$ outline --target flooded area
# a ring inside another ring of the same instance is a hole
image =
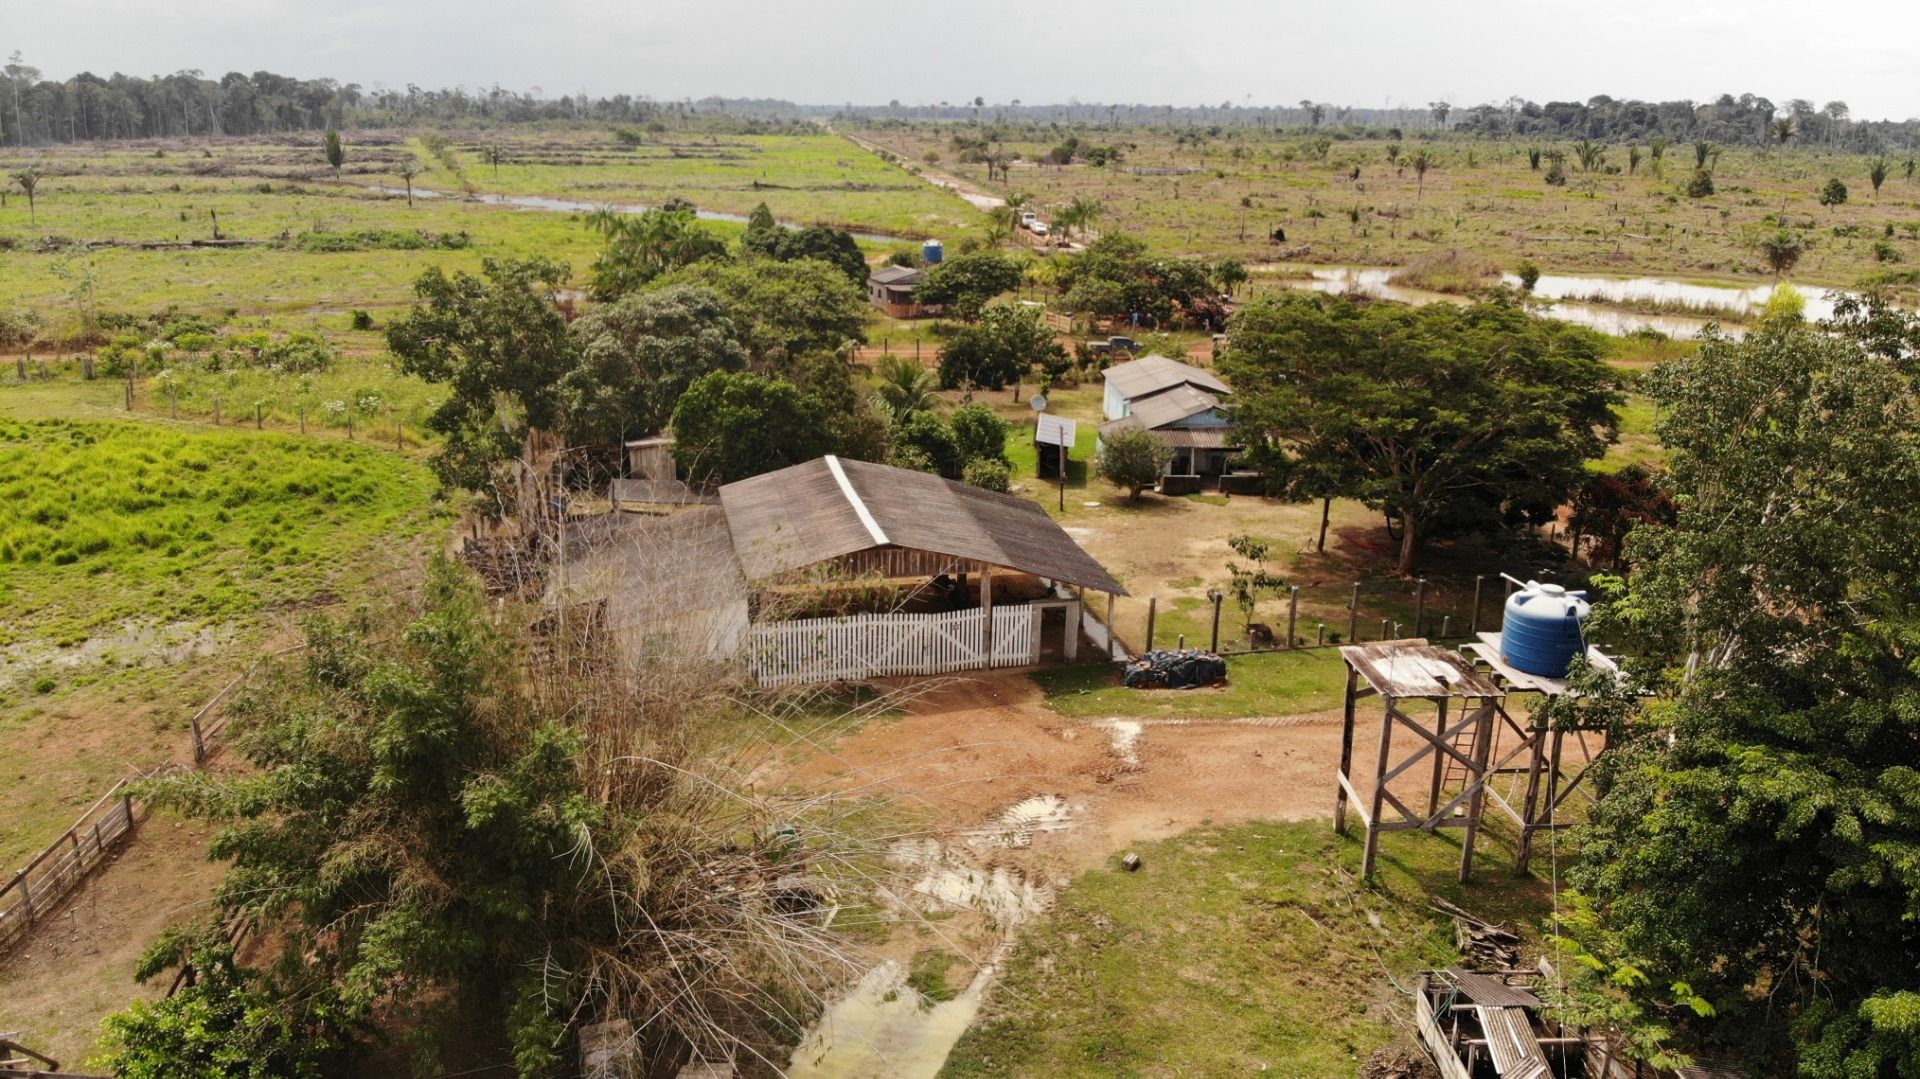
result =
[[[130,667],[173,665],[217,653],[237,635],[233,626],[135,619],[126,621],[113,630],[100,632],[79,643],[65,647],[43,640],[25,641],[0,648],[0,689],[9,689],[27,678],[31,672],[50,669],[69,670],[101,664]]]
[[[605,209],[624,214],[637,214],[646,212],[653,207],[636,203],[594,202],[537,195],[512,195],[488,193],[459,194],[414,186],[411,196],[426,199],[452,199],[551,212],[582,213]],[[856,241],[880,244],[891,244],[915,238],[868,231],[847,230]],[[746,215],[698,209],[695,215],[700,219],[744,224],[749,220]],[[368,190],[390,195],[405,196],[408,190],[384,185],[366,185]],[[804,224],[788,221],[779,221],[780,227],[792,230],[803,228]]]
[[[1775,284],[1719,286],[1648,277],[1621,278],[1581,275],[1541,275],[1533,290],[1537,313],[1619,337],[1652,330],[1681,341],[1697,337],[1705,327],[1716,323],[1729,338],[1745,335],[1741,323],[1756,317],[1775,291]],[[1355,293],[1417,305],[1438,302],[1466,304],[1472,297],[1434,291],[1398,283],[1396,269],[1376,267],[1311,268],[1307,276],[1285,280],[1286,287],[1330,293]],[[1805,302],[1805,317],[1813,322],[1831,318],[1845,291],[1797,286]],[[1668,307],[1694,314],[1631,310],[1635,305]],[[1517,288],[1521,282],[1515,274],[1503,274],[1501,283]],[[1257,268],[1280,273],[1287,268],[1268,264]]]

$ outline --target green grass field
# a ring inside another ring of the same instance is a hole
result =
[[[1324,648],[1229,657],[1229,684],[1218,689],[1166,690],[1135,690],[1118,685],[1112,667],[1104,664],[1049,668],[1035,673],[1050,709],[1069,717],[1155,717],[1232,718],[1313,713],[1341,706],[1346,670],[1335,649]],[[1206,640],[1189,638],[1190,646],[1205,647]]]
[[[1407,1008],[1394,983],[1410,988],[1418,970],[1457,961],[1450,924],[1427,905],[1437,895],[1492,919],[1537,919],[1548,908],[1548,887],[1541,881],[1516,881],[1501,843],[1483,841],[1472,886],[1455,883],[1458,841],[1414,832],[1386,836],[1374,882],[1357,880],[1360,842],[1336,836],[1325,820],[1205,829],[1140,848],[1143,868],[1130,874],[1113,865],[1081,875],[1062,891],[1052,912],[1024,934],[974,1026],[962,1037],[940,1074],[947,1079],[999,1076],[1086,1077],[1267,1074],[1308,1079],[1353,1077],[1373,1048],[1410,1041],[1394,1018]]]
[[[453,133],[444,152],[435,154],[424,137],[348,133],[348,163],[337,179],[322,161],[318,139],[170,140],[153,149],[70,145],[0,153],[0,175],[35,163],[45,172],[34,208],[17,196],[0,208],[0,257],[10,286],[5,303],[40,313],[54,338],[80,320],[83,309],[144,312],[175,304],[195,312],[277,317],[289,329],[306,328],[356,308],[384,313],[407,303],[412,281],[428,266],[475,269],[483,259],[540,255],[566,261],[582,273],[601,244],[576,213],[522,208],[454,197],[405,199],[398,169],[407,161],[427,168],[413,186],[455,196],[542,196],[583,202],[656,204],[679,196],[708,211],[744,215],[763,200],[783,219],[955,242],[979,229],[980,214],[963,202],[836,136],[686,136],[626,148],[607,129],[584,128],[498,134],[503,160],[496,173],[481,152],[496,138]],[[363,229],[425,234],[465,246],[409,249],[316,250]],[[131,245],[213,240],[217,223],[221,239],[247,241],[251,246],[147,249]],[[708,227],[731,237],[740,225],[710,220]]]
[[[417,457],[345,441],[132,417],[117,410],[117,383],[34,382],[0,387],[0,495],[11,508],[0,525],[0,602],[9,614],[0,630],[0,735],[19,774],[34,780],[0,790],[0,862],[10,862],[41,845],[120,775],[182,758],[187,716],[268,643],[291,633],[302,611],[404,584],[444,519],[434,505],[435,480]]]

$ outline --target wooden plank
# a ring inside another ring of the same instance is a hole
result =
[[[1497,1007],[1539,1008],[1543,1006],[1541,999],[1527,987],[1510,985],[1486,974],[1469,971],[1459,967],[1449,967],[1445,973],[1470,1001],[1476,1004]]]
[[[1458,653],[1432,646],[1424,638],[1340,646],[1341,657],[1377,692],[1386,697],[1425,699],[1496,697],[1503,695],[1500,688],[1473,668],[1472,663]]]
[[[1436,1063],[1443,1079],[1471,1079],[1471,1075],[1439,1025],[1439,1021],[1424,980],[1416,993],[1416,1019],[1418,1033],[1429,1055]]]
[[[1481,1006],[1477,1009],[1496,1073],[1503,1079],[1547,1079],[1551,1074],[1551,1068],[1532,1030],[1530,1013],[1524,1008],[1493,1007]]]

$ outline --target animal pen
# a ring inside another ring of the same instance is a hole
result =
[[[1518,719],[1508,705],[1514,692],[1534,693],[1549,698],[1568,695],[1567,679],[1527,674],[1502,659],[1498,633],[1483,633],[1465,649],[1487,669],[1481,671],[1468,656],[1415,639],[1342,646],[1339,651],[1348,669],[1334,824],[1343,835],[1350,808],[1366,828],[1362,876],[1372,875],[1381,834],[1395,830],[1463,829],[1459,878],[1468,881],[1485,808],[1490,805],[1511,817],[1519,831],[1516,870],[1528,872],[1535,837],[1566,827],[1558,810],[1575,794],[1592,797],[1583,780],[1605,746],[1603,733],[1547,727],[1530,712]],[[1353,749],[1360,700],[1378,696],[1383,707],[1372,788],[1363,796],[1353,782]],[[1409,772],[1424,780],[1424,799],[1391,789],[1392,781]],[[1618,670],[1611,659],[1589,646],[1586,661],[1597,670]],[[1414,737],[1413,749],[1396,759],[1393,752],[1396,729]],[[1408,702],[1422,702],[1433,710],[1432,719],[1410,712]]]
[[[1445,1079],[1637,1079],[1641,1071],[1634,1065],[1619,1059],[1610,1040],[1555,1019],[1536,990],[1552,973],[1544,963],[1541,969],[1473,972],[1456,967],[1425,973],[1417,984],[1414,1003],[1417,1033]]]

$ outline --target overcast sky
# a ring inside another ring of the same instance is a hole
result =
[[[1344,105],[1473,104],[1518,95],[1538,101],[1593,96],[1709,99],[1723,92],[1847,101],[1859,119],[1920,117],[1920,1],[1858,0],[1844,5],[1758,0],[1169,0],[947,0],[274,0],[10,0],[0,16],[0,54],[16,49],[48,75],[254,70],[383,85],[538,87],[548,95],[763,96],[813,103],[956,102],[982,94],[988,101],[1291,104],[1304,98]]]

